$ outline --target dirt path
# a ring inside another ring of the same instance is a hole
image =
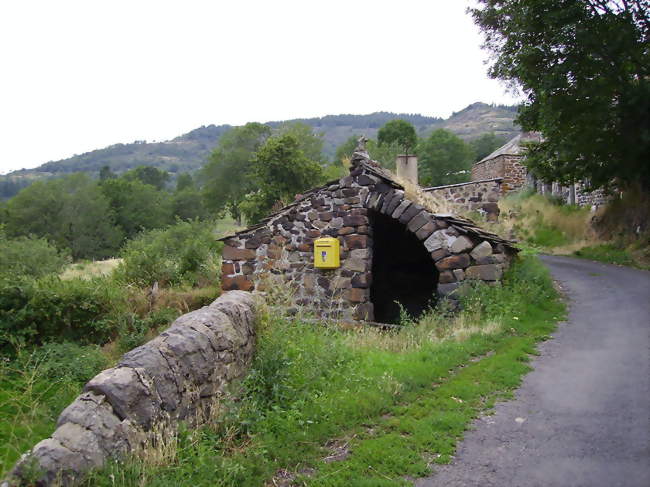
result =
[[[548,256],[543,259],[570,299],[570,315],[567,323],[560,325],[553,339],[540,345],[541,355],[532,362],[534,369],[525,379],[514,400],[496,405],[494,415],[486,416],[476,421],[460,446],[454,464],[438,467],[432,476],[418,481],[417,487],[450,486],[531,486],[650,487],[650,273],[643,271],[569,258]]]

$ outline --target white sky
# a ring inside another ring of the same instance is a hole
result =
[[[414,113],[446,117],[476,101],[503,103],[516,102],[500,83],[486,76],[486,52],[480,49],[482,37],[465,10],[470,0],[272,0],[177,0],[82,0],[1,0],[0,9],[0,173],[63,158],[120,142],[167,140],[202,125],[276,120],[344,113],[364,114],[379,110]]]

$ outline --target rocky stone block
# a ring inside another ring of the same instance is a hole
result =
[[[401,224],[406,224],[414,217],[424,209],[421,205],[413,204],[407,208],[398,219]]]
[[[350,256],[354,258],[367,259],[371,258],[371,253],[370,249],[366,248],[368,249],[355,249],[350,251]]]
[[[392,190],[387,193],[383,199],[381,206],[378,209],[379,212],[386,215],[387,209],[390,205],[391,202],[395,195],[395,192],[396,191]]]
[[[177,374],[178,370],[172,369],[168,360],[160,349],[160,339],[154,340],[132,350],[124,355],[119,362],[117,366],[144,370],[153,381],[157,393],[160,398],[162,410],[172,413],[180,406],[182,390],[179,386]]]
[[[357,288],[369,288],[372,283],[372,273],[361,273],[354,276],[351,280],[351,286]]]
[[[334,278],[333,281],[334,286],[332,286],[336,289],[348,289],[352,287],[350,278],[338,276],[338,277]]]
[[[467,251],[473,247],[473,243],[468,237],[464,236],[460,236],[454,240],[449,247],[449,249],[452,253],[457,254]]]
[[[404,196],[404,192],[400,190],[395,190],[393,196],[390,201],[383,213],[387,215],[392,215],[396,209],[403,201]]]
[[[253,260],[256,256],[256,252],[251,249],[242,249],[236,248],[229,246],[223,246],[222,257],[225,260]]]
[[[366,272],[368,265],[368,261],[365,259],[349,258],[345,260],[343,267],[345,269],[356,272]]]
[[[455,282],[453,283],[439,284],[437,290],[438,296],[443,297],[450,297],[454,296],[461,283]]]
[[[103,371],[88,382],[84,388],[84,392],[92,392],[99,395],[104,395],[111,405],[116,415],[121,419],[128,419],[134,423],[146,429],[150,428],[156,421],[161,419],[161,410],[160,406],[162,402],[155,389],[153,382],[142,369],[137,370],[129,367],[117,367]]]
[[[37,443],[28,455],[20,460],[11,473],[12,483],[6,485],[36,485],[40,486],[61,485],[72,485],[82,477],[81,473],[93,467],[93,465],[89,465],[85,459],[75,451],[70,450],[62,445],[57,439],[48,438]],[[13,479],[30,478],[37,472],[41,472],[36,483],[25,483],[13,482]]]
[[[362,186],[366,186],[375,184],[380,181],[377,177],[370,175],[364,174],[360,174],[356,179],[356,183]]]
[[[406,200],[402,200],[398,206],[395,209],[392,214],[392,218],[397,219],[399,219],[402,215],[406,209],[410,207],[412,203],[410,201]]]
[[[129,438],[134,436],[130,423],[121,421],[114,413],[112,408],[103,395],[98,395],[91,393],[84,393],[77,397],[60,415],[57,422],[57,428],[67,423],[73,423],[94,434],[100,447],[106,456],[120,455],[128,451],[130,447]]]
[[[431,257],[435,263],[442,259],[450,255],[449,251],[446,249],[441,249],[443,248],[431,252]]]
[[[244,275],[228,276],[223,275],[222,278],[222,289],[225,291],[235,290],[250,291],[254,289],[254,282]]]
[[[356,249],[366,249],[368,246],[368,235],[350,235],[345,238],[346,247],[351,250]]]
[[[487,281],[495,281],[501,279],[502,275],[502,270],[501,266],[494,264],[490,264],[486,265],[478,265],[469,267],[465,270],[465,274],[467,279],[477,279]]]
[[[470,258],[468,254],[459,254],[443,258],[435,264],[438,270],[441,271],[446,270],[461,269],[469,266],[470,262]]]
[[[431,218],[427,211],[422,211],[417,214],[408,222],[407,227],[410,232],[415,233],[422,228],[425,224],[430,223]]]
[[[374,321],[374,305],[371,303],[364,303],[356,306],[353,313],[353,318],[359,320],[370,321]]]
[[[452,271],[441,271],[439,275],[439,281],[438,279],[439,284],[446,284],[456,282],[457,280],[455,276]]]
[[[350,215],[343,218],[343,225],[346,227],[351,227],[363,225],[368,225],[369,223],[368,217],[363,215]]]
[[[484,241],[479,244],[470,252],[470,256],[477,261],[484,258],[492,255],[492,247],[489,242]]]
[[[426,223],[418,230],[417,229],[416,235],[419,240],[426,240],[436,229],[436,225],[434,221],[431,220]]]
[[[352,303],[363,303],[369,300],[369,290],[362,288],[352,288],[345,291],[345,299]]]
[[[424,242],[425,247],[429,252],[433,252],[437,250],[442,249],[448,250],[456,239],[456,236],[451,233],[451,229],[446,229],[442,230],[437,230],[432,233]]]
[[[457,281],[463,281],[465,278],[465,273],[463,269],[454,269],[453,271],[454,277],[455,277]]]
[[[341,217],[335,217],[337,218],[333,218],[330,222],[330,227],[335,229],[339,229],[343,227],[344,223],[344,219]]]

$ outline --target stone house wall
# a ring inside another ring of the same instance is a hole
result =
[[[489,179],[501,178],[502,182],[500,188],[502,196],[513,192],[518,191],[527,184],[527,171],[525,167],[521,162],[524,156],[520,155],[512,155],[504,154],[491,159],[479,162],[473,165],[471,172],[471,177],[472,181],[479,181]]]
[[[575,195],[575,203],[582,206],[598,207],[604,204],[612,198],[601,189],[591,192],[584,191],[584,184],[575,183],[575,192],[573,193],[570,186],[563,186],[557,182],[547,183],[535,179],[533,175],[529,174],[522,162],[526,153],[520,145],[522,136],[516,137],[495,152],[495,156],[489,159],[485,159],[474,164],[471,171],[471,179],[475,182],[488,179],[503,178],[499,193],[503,196],[520,190],[527,186],[533,187],[538,193],[552,195],[562,199],[566,203],[572,203],[574,193]],[[539,140],[539,136],[528,134],[527,140]]]
[[[498,202],[501,194],[501,188],[502,178],[493,178],[495,179],[479,180],[463,183],[427,188],[423,190],[447,201],[456,212],[477,211],[485,215],[488,221],[496,221],[499,214]]]
[[[222,289],[262,290],[276,278],[291,286],[294,306],[306,308],[323,317],[344,320],[374,320],[374,313],[371,299],[373,245],[372,214],[377,212],[397,220],[420,240],[430,254],[439,272],[439,283],[447,285],[447,290],[469,277],[492,282],[498,281],[516,249],[509,242],[476,227],[470,221],[447,215],[434,214],[405,197],[403,187],[390,178],[389,174],[377,167],[364,163],[353,168],[349,176],[304,194],[302,198],[255,226],[224,239],[222,278]],[[323,236],[335,237],[340,241],[341,265],[338,269],[326,270],[314,268],[313,255],[314,240]]]

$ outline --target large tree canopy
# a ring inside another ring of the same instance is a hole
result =
[[[236,127],[225,133],[219,140],[219,144],[210,157],[209,161],[202,170],[203,183],[203,192],[207,208],[217,213],[227,209],[236,220],[241,221],[241,211],[239,206],[247,194],[254,189],[254,185],[250,178],[251,163],[256,152],[264,143],[271,133],[271,129],[266,125],[258,123],[249,123],[241,127]]]
[[[248,194],[242,207],[249,221],[254,222],[258,221],[262,218],[276,205],[282,206],[292,202],[297,194],[309,189],[319,182],[321,175],[321,168],[318,163],[310,159],[304,154],[299,139],[293,134],[287,133],[269,138],[266,142],[257,152],[253,160],[250,176],[257,190]]]
[[[121,239],[120,231],[113,224],[113,215],[108,201],[96,183],[86,175],[80,173],[48,181],[39,181],[23,190],[7,203],[7,232],[9,236],[33,235],[45,238],[55,243],[59,248],[69,249],[73,258],[103,258],[114,254]]]
[[[517,120],[525,130],[540,130],[544,136],[544,142],[531,148],[528,166],[541,178],[569,182],[588,177],[594,187],[606,186],[615,178],[621,185],[639,180],[646,189],[650,188],[650,25],[648,0],[479,0],[479,7],[470,11],[485,35],[485,45],[494,55],[489,74],[520,88],[527,97]]]
[[[474,154],[470,146],[453,133],[444,129],[437,129],[431,133],[429,137],[420,141],[416,149],[419,163],[419,174],[420,184],[424,186],[435,186],[459,183],[468,181],[471,166],[474,158]]]
[[[410,123],[401,119],[396,119],[388,122],[382,127],[379,129],[377,139],[380,146],[386,144],[388,145],[396,143],[402,151],[408,154],[414,148],[417,143],[417,135],[414,126]]]

